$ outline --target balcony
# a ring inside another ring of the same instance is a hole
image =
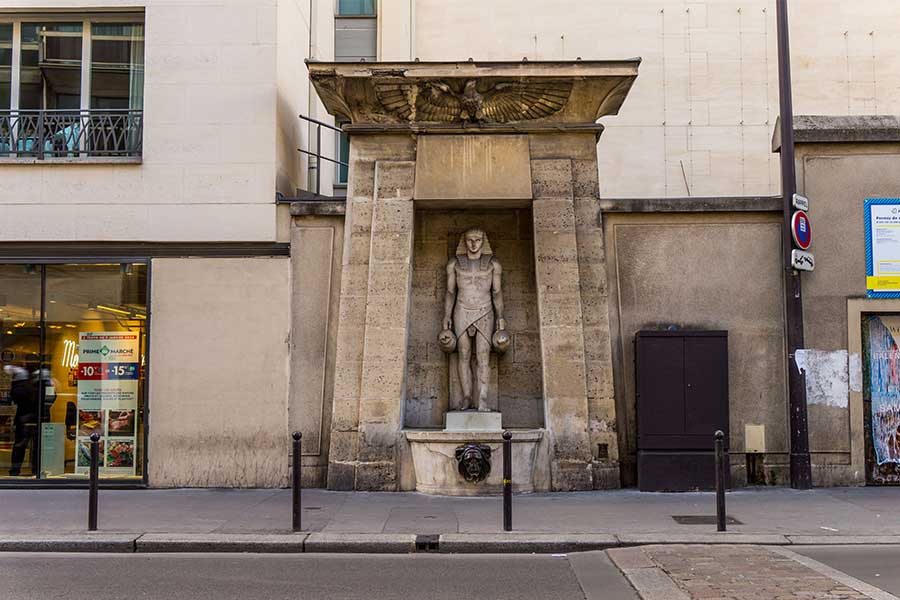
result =
[[[112,109],[96,109],[92,110],[0,110],[0,161],[29,162],[139,162],[142,150],[142,110]]]

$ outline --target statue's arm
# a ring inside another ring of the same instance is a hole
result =
[[[444,312],[443,329],[452,329],[452,314],[456,293],[456,274],[455,267],[456,261],[455,258],[449,261],[446,268],[447,282],[447,289],[444,302]]]
[[[497,329],[502,330],[506,329],[506,323],[504,317],[504,306],[502,292],[502,269],[499,261],[493,259],[492,297],[497,323]]]

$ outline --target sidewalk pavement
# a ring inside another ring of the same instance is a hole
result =
[[[705,544],[900,544],[900,488],[834,488],[799,491],[782,488],[748,488],[727,493],[727,514],[741,523],[729,525],[729,533],[716,533],[714,519],[704,524],[680,525],[672,516],[714,516],[716,499],[712,493],[657,494],[631,490],[515,495],[513,502],[513,533],[502,533],[502,501],[500,497],[457,498],[408,493],[335,492],[317,489],[303,490],[303,533],[291,533],[291,490],[180,489],[162,490],[105,490],[100,492],[98,532],[87,533],[87,490],[0,490],[0,551],[79,551],[400,552],[431,551],[454,552],[566,552],[648,544],[700,543]]]
[[[715,546],[658,545],[607,550],[607,554],[632,585],[642,600],[824,600],[846,599],[898,600],[894,595],[826,565],[782,547],[719,545]]]

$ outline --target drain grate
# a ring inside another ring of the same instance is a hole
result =
[[[416,540],[415,544],[416,552],[429,553],[434,553],[439,552],[439,534],[420,534],[416,536]]]
[[[305,505],[304,510],[321,510],[321,507],[315,506],[306,506]]]
[[[672,515],[673,520],[682,525],[717,525],[717,517],[714,515]],[[726,524],[731,525],[742,525],[743,523],[735,518],[730,516],[726,516]]]

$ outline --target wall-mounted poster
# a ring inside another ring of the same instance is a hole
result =
[[[900,347],[897,342],[900,338],[900,316],[890,315],[870,315],[867,319],[867,332],[868,345],[867,352],[869,379],[869,395],[871,403],[871,430],[875,461],[879,466],[891,463],[900,464]]]
[[[900,298],[900,199],[866,199],[864,207],[865,213],[865,231],[867,272],[866,280],[867,296],[875,298]]]
[[[78,357],[78,459],[76,463],[76,473],[87,474],[90,464],[90,434],[96,432],[101,434],[100,453],[100,474],[130,476],[135,475],[135,448],[136,438],[135,417],[137,410],[140,367],[139,334],[130,332],[81,332],[79,336]]]

